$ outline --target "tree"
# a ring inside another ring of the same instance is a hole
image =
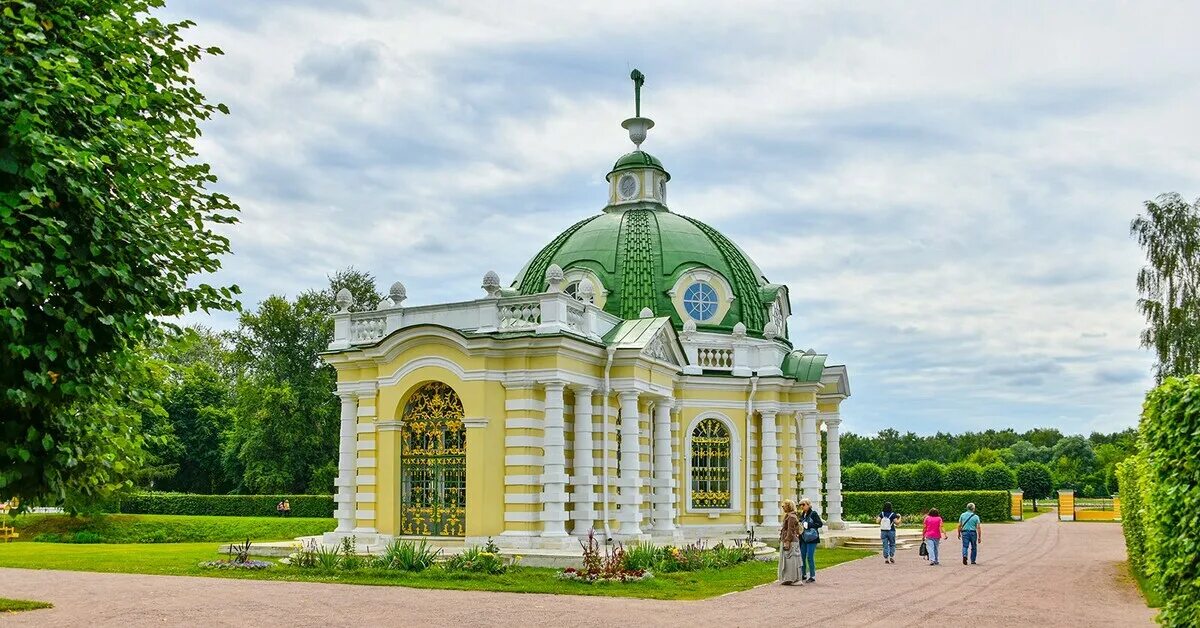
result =
[[[1046,462],[1050,459],[1051,451],[1048,447],[1039,447],[1026,440],[1022,440],[1015,443],[1007,449],[1001,452],[1002,457],[1010,464],[1016,466],[1028,462]]]
[[[979,486],[980,490],[1010,490],[1017,487],[1017,480],[1015,472],[1008,466],[1001,462],[997,462],[986,466],[980,471]]]
[[[948,490],[974,490],[978,488],[981,471],[979,465],[963,462],[951,464],[947,466],[945,472],[945,488]]]
[[[337,309],[332,296],[345,286],[373,308],[380,298],[370,274],[348,268],[330,277],[330,285],[323,290],[302,292],[293,302],[281,296],[272,296],[261,302],[256,310],[242,314],[234,341],[233,362],[246,372],[237,390],[237,418],[227,440],[224,457],[226,473],[237,479],[240,490],[276,492],[285,486],[292,492],[332,492],[338,451],[339,405],[334,392],[336,377],[334,369],[321,361],[319,354],[327,348],[333,332],[330,316]],[[288,447],[287,456],[274,456],[262,447]],[[281,425],[304,432],[294,437],[278,433]],[[263,413],[262,407],[275,407],[275,412]]]
[[[1137,274],[1137,287],[1140,295],[1138,307],[1148,323],[1141,335],[1141,346],[1155,350],[1157,361],[1153,370],[1159,384],[1168,376],[1183,376],[1200,372],[1200,199],[1189,205],[1179,194],[1169,193],[1144,203],[1144,211],[1131,222],[1130,231],[1145,253],[1147,264]]]
[[[0,16],[0,243],[0,390],[0,489],[31,501],[62,502],[99,497],[126,486],[144,460],[139,407],[153,402],[153,389],[134,389],[149,382],[137,347],[164,326],[160,319],[198,310],[234,308],[237,289],[191,281],[196,274],[216,272],[230,244],[212,226],[234,222],[237,208],[227,197],[208,188],[217,180],[193,149],[200,122],[226,107],[207,102],[188,74],[191,63],[220,50],[183,43],[182,32],[190,23],[166,24],[149,14],[162,0],[66,0],[59,2],[7,2]]]
[[[966,462],[972,463],[982,467],[995,463],[1001,462],[1001,456],[996,450],[985,447],[974,451],[966,458]]]
[[[860,463],[847,468],[844,478],[846,483],[845,490],[850,491],[884,491],[884,469],[872,463]]]
[[[945,471],[942,465],[934,461],[928,460],[924,460],[915,464],[912,469],[912,486],[913,490],[922,491],[942,491],[945,484]]]
[[[1038,510],[1037,499],[1050,497],[1053,487],[1053,481],[1050,468],[1045,463],[1035,462],[1027,462],[1018,466],[1016,472],[1018,485],[1025,495],[1033,500],[1033,508],[1035,512]]]
[[[914,482],[912,465],[906,464],[892,464],[885,468],[885,486],[887,491],[907,491],[914,490]]]

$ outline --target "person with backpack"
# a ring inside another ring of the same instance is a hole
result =
[[[893,510],[891,502],[884,502],[883,509],[876,518],[877,523],[880,527],[881,542],[883,547],[883,556],[885,564],[894,564],[894,560],[896,544],[896,529],[899,525],[901,521],[901,515]]]
[[[976,511],[975,503],[968,503],[966,511],[960,515],[957,531],[958,536],[962,541],[962,561],[964,565],[968,565],[968,550],[971,565],[976,564],[978,545],[981,541],[981,532],[980,519]]]
[[[815,583],[815,549],[820,540],[819,529],[824,525],[822,520],[813,508],[809,499],[805,498],[800,501],[799,519],[801,526],[800,540],[801,556],[801,580],[807,583]],[[804,578],[807,572],[807,579]]]

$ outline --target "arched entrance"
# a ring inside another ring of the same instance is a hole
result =
[[[400,532],[406,535],[465,536],[466,475],[464,414],[461,400],[452,388],[442,382],[431,382],[421,386],[411,397],[404,409],[401,442],[401,511]]]

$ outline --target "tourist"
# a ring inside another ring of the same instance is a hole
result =
[[[946,537],[942,530],[943,521],[937,508],[931,508],[924,520],[924,528],[923,537],[928,550],[930,563],[931,567],[939,564],[939,541]]]
[[[291,512],[290,504],[289,500],[285,499],[282,503],[283,516],[290,516],[290,510]]]
[[[883,556],[885,564],[894,563],[894,559],[896,543],[896,529],[901,521],[901,515],[893,510],[891,502],[884,502],[883,509],[876,518],[877,523],[880,527],[880,532],[883,551]]]
[[[957,531],[958,538],[962,540],[962,561],[965,566],[968,562],[968,549],[969,553],[970,564],[976,564],[978,545],[981,541],[981,534],[980,519],[976,511],[975,503],[968,503],[966,511],[960,515]]]
[[[778,577],[782,585],[792,585],[801,579],[800,572],[801,551],[800,546],[800,533],[801,527],[794,503],[791,499],[785,499],[782,503],[784,518],[780,533],[780,554],[778,572]]]
[[[277,514],[282,517],[284,514],[283,509],[284,511],[284,503],[285,502],[281,501],[277,503]]]
[[[815,583],[815,549],[820,540],[819,529],[823,526],[823,522],[818,514],[812,508],[811,502],[807,497],[800,501],[801,510],[799,517],[801,528],[800,538],[801,556],[801,580],[808,583]]]

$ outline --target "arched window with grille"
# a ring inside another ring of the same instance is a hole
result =
[[[732,504],[731,457],[731,435],[728,427],[721,421],[715,418],[707,418],[700,421],[693,430],[690,441],[691,484],[690,491],[691,507],[699,509],[720,508],[730,508]]]

